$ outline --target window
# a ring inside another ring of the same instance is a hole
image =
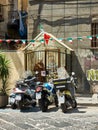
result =
[[[3,5],[0,4],[0,22],[4,21],[3,14]]]
[[[2,14],[3,10],[3,5],[0,4],[0,14]]]
[[[94,22],[96,23],[92,23],[91,30],[92,28],[91,34],[92,32],[93,39],[92,37],[91,47],[98,47],[98,42],[97,38],[98,34],[98,23]]]

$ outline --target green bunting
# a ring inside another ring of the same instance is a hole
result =
[[[92,36],[87,36],[88,39],[92,40]]]
[[[68,40],[66,41],[69,41],[71,44],[73,40],[71,37],[66,39]]]

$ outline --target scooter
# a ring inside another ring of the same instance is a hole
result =
[[[32,89],[31,86],[27,83],[30,83],[34,78],[33,79],[29,78],[31,79],[25,78],[27,79],[20,80],[16,82],[16,87],[14,88],[12,93],[10,94],[9,99],[9,104],[10,104],[12,109],[17,109],[15,108],[23,109],[24,107],[28,107],[30,105],[35,106],[36,104],[35,94],[34,85]]]
[[[73,75],[76,73],[72,73],[70,77],[65,79],[54,79],[53,81],[56,91],[58,99],[58,103],[61,108],[61,109],[63,113],[67,112],[67,110],[69,107],[76,108],[77,107],[77,103],[75,97],[74,93],[75,95],[75,90],[77,86],[76,83],[76,77]]]
[[[48,106],[54,104],[54,102],[57,108],[58,106],[58,102],[56,92],[54,88],[54,87],[53,83],[45,83],[41,85],[39,85],[37,86],[35,91],[36,93],[36,99],[38,102],[38,104],[40,108],[42,111],[42,112],[46,112],[48,110]]]

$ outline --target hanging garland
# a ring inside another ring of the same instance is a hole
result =
[[[3,39],[0,39],[0,43],[6,42],[9,43],[13,41],[14,42],[18,44],[21,43],[25,44],[27,41],[28,40],[20,40],[14,39],[16,40],[12,39],[5,39],[7,40]]]
[[[69,43],[73,43],[74,40],[78,40],[82,41],[83,39],[87,39],[92,40],[94,36],[95,37],[98,39],[98,34],[91,36],[74,37],[62,38],[58,38],[59,41],[67,40]],[[0,44],[4,42],[7,42],[9,45],[11,41],[16,42],[18,45],[20,42],[24,44],[28,43],[32,43],[33,47],[35,44],[35,40],[32,39],[33,40],[27,40],[23,39],[21,40],[17,39],[19,40],[15,39],[5,39],[7,40],[3,39],[0,39]],[[38,42],[48,44],[49,40],[53,41],[54,39],[50,37],[47,33],[44,33],[43,38],[40,40],[36,40]]]

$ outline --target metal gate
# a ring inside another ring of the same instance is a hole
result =
[[[60,66],[65,67],[66,67],[66,68],[69,73],[72,69],[72,57],[71,52],[69,55],[66,50],[62,52],[60,49],[45,49],[47,50],[32,51],[34,52],[29,51],[25,53],[25,70],[32,70],[30,71],[34,72],[34,66],[37,66],[37,64],[39,61],[40,59],[43,62],[45,70],[46,76],[44,77],[49,77],[46,79],[53,77],[51,78],[56,78],[57,74],[57,68],[62,67]]]

